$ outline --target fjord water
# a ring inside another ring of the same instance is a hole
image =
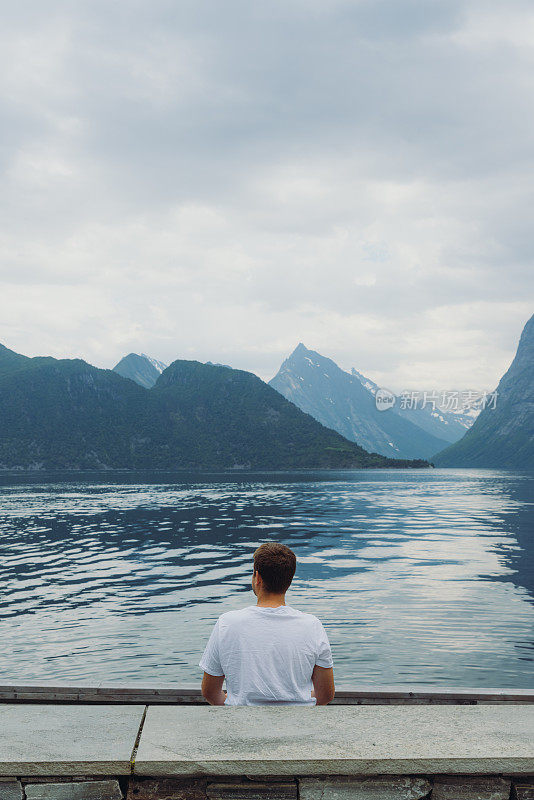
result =
[[[198,660],[218,614],[256,602],[250,588],[251,555],[258,543],[276,539],[292,547],[298,555],[298,572],[287,599],[289,604],[322,618],[331,640],[338,686],[418,684],[422,685],[528,688],[534,684],[534,474],[506,471],[441,469],[197,475],[4,476],[0,481],[0,597],[1,675],[4,683],[30,681],[175,683],[194,686],[199,680]]]

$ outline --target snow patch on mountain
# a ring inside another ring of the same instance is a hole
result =
[[[141,357],[147,360],[160,374],[166,369],[168,365],[163,362],[148,355],[142,352]]]

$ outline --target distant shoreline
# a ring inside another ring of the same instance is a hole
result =
[[[114,468],[92,469],[88,470],[84,469],[48,468],[39,469],[25,468],[0,468],[0,475],[45,475],[49,474],[82,475],[102,475],[106,474],[113,475],[135,475],[152,474],[161,475],[188,474],[217,475],[266,474],[276,474],[299,473],[307,474],[319,472],[335,473],[340,472],[350,472],[375,471],[384,472],[390,470],[405,470],[436,469],[432,463],[427,462],[420,464],[415,464],[411,466],[404,464],[398,466],[390,465],[381,467],[375,466],[343,467],[344,468],[328,467],[284,468],[280,469],[270,468],[223,468],[219,469],[203,468],[179,468],[172,470]]]

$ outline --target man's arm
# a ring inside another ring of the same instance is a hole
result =
[[[327,705],[334,697],[335,690],[333,668],[325,668],[315,665],[312,675],[312,681],[314,689],[313,694],[315,696],[317,705]]]
[[[222,686],[225,678],[223,667],[221,663],[219,647],[219,640],[220,618],[218,619],[213,629],[199,664],[200,667],[203,671],[201,690],[203,697],[212,705],[223,705],[226,698],[226,694],[222,692]]]
[[[223,706],[226,698],[226,693],[222,691],[222,688],[225,676],[214,676],[204,672],[201,687],[202,694],[209,704]]]

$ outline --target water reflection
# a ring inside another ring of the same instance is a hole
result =
[[[532,687],[534,599],[533,475],[504,472],[436,470],[425,472],[377,471],[253,475],[155,476],[89,476],[81,480],[60,476],[38,483],[26,477],[4,479],[0,489],[0,576],[1,580],[0,623],[3,644],[2,671],[4,679],[133,680],[190,683],[198,681],[198,658],[216,616],[224,610],[253,602],[250,586],[250,560],[255,547],[267,538],[283,541],[296,550],[300,564],[288,601],[323,618],[331,639],[339,684],[398,684],[402,683]]]

